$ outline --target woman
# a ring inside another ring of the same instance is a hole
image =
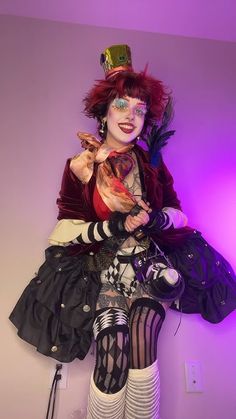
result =
[[[49,239],[51,246],[46,252],[46,261],[24,292],[9,319],[17,326],[19,336],[36,346],[40,352],[65,362],[78,358],[83,359],[91,343],[92,329],[96,344],[96,365],[91,381],[88,408],[88,418],[159,418],[159,382],[157,356],[157,339],[169,305],[183,293],[182,282],[176,271],[168,267],[163,260],[153,268],[147,261],[153,240],[165,250],[176,249],[192,235],[193,229],[186,227],[187,221],[173,187],[173,180],[160,155],[156,137],[151,146],[152,153],[145,152],[137,143],[138,138],[150,138],[151,127],[161,121],[168,102],[168,96],[161,82],[144,73],[135,73],[132,68],[129,46],[111,46],[102,55],[101,60],[107,78],[97,82],[85,99],[85,111],[87,116],[98,119],[101,142],[90,134],[78,133],[85,151],[66,163],[58,205],[59,209],[58,222]],[[142,277],[155,274],[159,285],[155,291],[142,283]],[[156,165],[150,164],[150,154]]]
[[[164,230],[183,227],[187,222],[172,186],[172,179],[163,162],[158,170],[152,169],[148,162],[148,156],[135,144],[138,138],[155,121],[161,119],[167,100],[167,96],[161,82],[157,81],[143,73],[137,74],[123,66],[114,74],[113,61],[112,68],[106,69],[106,80],[97,83],[85,98],[85,109],[88,116],[96,118],[101,123],[100,132],[103,138],[102,144],[90,135],[78,134],[87,150],[70,162],[65,176],[77,176],[75,182],[89,183],[96,167],[91,168],[92,162],[98,165],[96,176],[96,183],[90,198],[96,214],[92,217],[81,218],[76,222],[73,213],[68,216],[67,211],[72,209],[67,203],[72,177],[69,181],[69,186],[64,183],[61,197],[58,202],[60,210],[59,216],[60,220],[50,238],[50,244],[57,245],[88,244],[103,241],[113,236],[123,239],[115,256],[108,268],[101,271],[102,286],[98,296],[95,319],[93,328],[97,346],[96,365],[91,384],[88,413],[88,417],[124,417],[125,394],[128,376],[128,386],[126,394],[126,410],[125,417],[140,417],[157,418],[159,385],[157,371],[157,357],[156,353],[157,339],[169,303],[156,301],[145,293],[135,278],[134,270],[128,260],[132,254],[143,252],[148,246],[147,240],[140,242],[135,239],[133,234],[139,228],[145,226],[147,235],[150,230]],[[153,178],[148,182],[150,186],[146,187],[142,178],[147,174],[146,165]],[[137,215],[132,215],[132,209],[139,204]],[[136,380],[140,383],[136,391]],[[111,48],[104,53],[112,52]],[[72,192],[71,199],[75,198]],[[158,184],[161,179],[162,185]]]

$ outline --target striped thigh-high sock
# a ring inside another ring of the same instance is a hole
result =
[[[130,337],[131,341],[130,358],[130,368],[128,376],[126,396],[125,419],[159,419],[160,391],[160,385],[158,364],[157,357],[157,341],[160,330],[165,317],[165,311],[161,304],[148,298],[139,298],[132,304],[130,312]]]
[[[129,338],[128,317],[125,310],[116,308],[108,308],[98,311],[94,324],[94,334],[96,342],[96,363],[94,372],[91,379],[87,413],[87,419],[124,419],[124,412],[126,389],[126,383],[128,374],[129,358]]]

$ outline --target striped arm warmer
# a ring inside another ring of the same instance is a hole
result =
[[[108,225],[108,221],[102,221],[98,222],[86,222],[82,224],[81,225],[81,230],[80,234],[73,240],[69,242],[72,244],[82,244],[86,243],[87,244],[104,240],[112,236],[112,234],[109,229]]]
[[[170,207],[166,207],[161,210],[150,213],[150,220],[148,224],[145,226],[149,229],[153,229],[166,230],[170,228],[170,227],[177,228],[183,227],[187,225],[187,218],[186,216],[181,210]]]
[[[52,245],[65,246],[69,246],[75,244],[88,244],[101,241],[108,238],[112,236],[112,234],[108,226],[108,221],[90,222],[85,222],[84,220],[62,219],[57,224],[54,229],[49,238],[49,243]]]

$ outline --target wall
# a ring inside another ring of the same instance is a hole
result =
[[[175,178],[175,185],[189,219],[189,223],[204,232],[205,237],[236,266],[235,249],[236,178],[235,127],[234,123],[236,88],[236,44],[154,34],[135,31],[109,29],[13,17],[1,16],[0,34],[1,62],[0,84],[1,98],[1,155],[2,183],[1,226],[2,268],[1,290],[2,294],[1,327],[2,338],[1,353],[1,416],[5,418],[41,419],[45,416],[49,389],[49,372],[55,362],[35,352],[34,348],[19,339],[7,318],[15,302],[43,259],[43,252],[47,244],[47,237],[54,226],[57,212],[55,203],[65,159],[80,151],[76,136],[76,130],[95,131],[94,122],[83,117],[81,101],[94,79],[103,77],[99,64],[99,54],[105,47],[114,43],[127,43],[132,47],[134,67],[140,71],[148,61],[150,72],[170,86],[174,93],[176,111],[173,125],[177,132],[164,152],[165,159]],[[179,321],[178,313],[169,312],[160,337],[159,345],[162,385],[162,419],[231,419],[235,418],[236,405],[235,390],[236,357],[235,352],[236,335],[235,328],[236,312],[232,314],[219,325],[206,324],[197,316],[183,316],[179,333],[173,337]],[[60,390],[57,419],[82,418],[85,409],[89,378],[94,358],[90,354],[84,362],[75,361],[69,365],[68,389]],[[203,364],[204,392],[196,394],[186,393],[184,382],[184,360],[197,359]]]

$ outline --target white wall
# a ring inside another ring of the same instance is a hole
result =
[[[174,126],[178,132],[163,154],[176,180],[176,187],[191,224],[202,230],[207,238],[236,266],[235,249],[236,178],[235,169],[235,100],[236,44],[121,30],[109,29],[20,18],[0,16],[0,45],[1,67],[0,77],[1,105],[1,196],[1,243],[2,251],[1,306],[1,417],[9,419],[42,419],[45,415],[48,396],[49,371],[54,362],[35,352],[34,348],[19,339],[7,318],[15,302],[43,259],[43,252],[47,244],[47,237],[55,222],[57,212],[55,203],[66,158],[78,152],[79,148],[76,138],[76,130],[94,131],[94,122],[86,119],[81,113],[81,101],[94,79],[103,77],[99,64],[99,54],[105,47],[114,43],[127,43],[132,47],[134,67],[138,70],[142,70],[148,60],[151,73],[163,80],[174,90],[176,109]],[[222,324],[212,325],[200,320],[198,316],[183,316],[181,326],[177,336],[173,336],[179,320],[177,313],[169,312],[160,337],[159,350],[162,384],[162,419],[234,419],[236,409],[235,386],[236,360],[235,350],[236,336],[235,327],[236,313],[231,314]],[[69,365],[68,389],[60,390],[57,419],[82,418],[86,403],[88,382],[94,358],[90,355],[84,362],[75,361]],[[199,394],[186,394],[184,384],[184,360],[198,359],[203,366],[204,392]]]

